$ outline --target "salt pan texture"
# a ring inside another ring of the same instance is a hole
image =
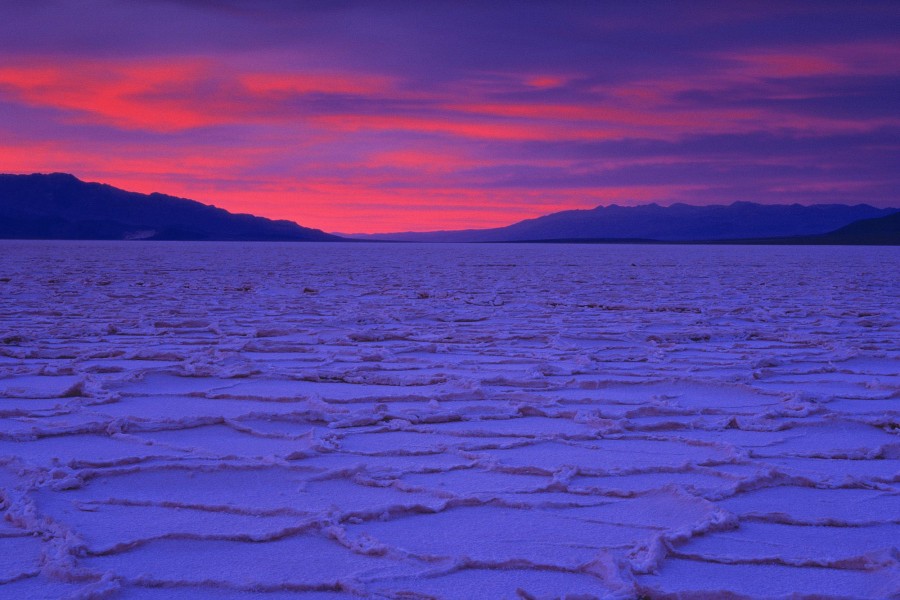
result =
[[[884,598],[900,596],[900,406],[900,251],[895,248],[610,246],[0,242],[0,597],[7,598],[316,598]]]

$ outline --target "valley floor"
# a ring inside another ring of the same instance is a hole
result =
[[[886,598],[900,595],[900,279],[900,248],[789,247],[135,243],[113,242],[0,242],[0,598],[461,598]]]

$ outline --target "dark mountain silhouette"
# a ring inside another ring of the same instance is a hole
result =
[[[456,242],[642,242],[697,242],[779,244],[900,244],[900,212],[896,209],[881,209],[866,205],[767,205],[739,202],[730,205],[696,206],[680,204],[664,207],[654,204],[632,207],[612,206],[560,212],[494,229],[386,234],[353,237],[380,240]],[[343,238],[283,220],[273,220],[246,214],[236,214],[191,200],[156,193],[147,195],[129,192],[104,184],[83,182],[70,174],[0,175],[0,238],[67,239],[239,240],[248,241],[337,241]]]
[[[712,244],[789,245],[900,245],[900,210],[884,217],[860,220],[830,232],[815,235],[762,238],[712,240],[701,243]],[[634,240],[635,242],[654,243],[660,243],[655,241]],[[601,243],[600,239],[591,241]],[[683,243],[696,243],[694,242],[679,242]]]
[[[125,191],[108,185],[84,182],[69,174],[0,175],[0,238],[41,239],[110,239],[285,241],[335,241],[343,239],[318,230],[302,227],[290,221],[268,219],[246,214],[234,214],[222,209],[190,200],[156,193],[148,195]]]
[[[809,236],[804,239],[811,243],[819,243],[857,245],[865,244],[878,245],[900,245],[900,211],[887,216],[878,218],[860,220],[832,232],[817,236]]]
[[[663,207],[656,204],[628,207],[614,205],[587,210],[569,210],[519,222],[509,226],[494,229],[387,234],[358,237],[404,241],[475,242],[551,241],[604,241],[631,240],[676,242],[681,241],[746,240],[803,236],[824,234],[859,220],[882,217],[895,213],[898,209],[881,209],[866,205],[767,205],[745,202],[737,202],[730,205],[698,206],[679,204]]]
[[[626,240],[605,238],[584,238],[541,240],[533,240],[528,243],[591,243],[595,244],[610,243],[657,244],[663,243],[674,244],[761,245],[900,245],[900,210],[887,216],[870,219],[864,219],[830,232],[816,235],[757,238],[673,241],[665,242],[651,239],[631,238]]]

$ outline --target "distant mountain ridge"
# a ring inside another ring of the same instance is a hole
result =
[[[54,173],[48,174],[14,175],[0,174],[0,238],[37,239],[108,239],[276,241],[338,241],[342,238],[284,220],[274,220],[246,214],[234,214],[223,209],[186,199],[155,193],[150,195],[126,191],[104,184],[83,182],[71,174]]]
[[[448,242],[514,242],[519,241],[638,240],[667,242],[733,240],[811,236],[828,233],[860,220],[885,217],[900,210],[895,208],[880,209],[866,204],[850,205],[831,204],[823,205],[768,205],[745,202],[736,202],[729,205],[700,206],[677,204],[666,207],[655,204],[627,207],[615,205],[597,207],[593,209],[563,211],[493,229],[382,234],[357,237],[365,239]]]
[[[614,205],[559,212],[493,229],[358,235],[354,239],[439,242],[640,242],[647,243],[672,242],[786,244],[900,244],[900,208],[876,208],[869,205],[768,205],[738,202],[728,205],[698,206],[680,204],[664,207],[656,204],[628,207]],[[125,191],[105,184],[84,182],[67,173],[20,175],[0,175],[0,238],[43,239],[298,241],[339,241],[348,239],[283,220],[274,220],[247,214],[236,214],[191,200],[155,193],[149,195]]]

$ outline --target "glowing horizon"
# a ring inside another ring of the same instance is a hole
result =
[[[284,6],[275,2],[207,2],[155,0],[133,4],[60,0],[33,6],[23,2],[0,7],[0,172],[65,172],[139,193],[158,192],[334,232],[363,233],[494,227],[561,210],[616,204],[840,203],[898,205],[900,134],[900,8],[894,3],[869,3],[859,6],[806,2],[764,5],[640,2],[626,6],[574,3],[494,3],[485,8],[445,2]]]

